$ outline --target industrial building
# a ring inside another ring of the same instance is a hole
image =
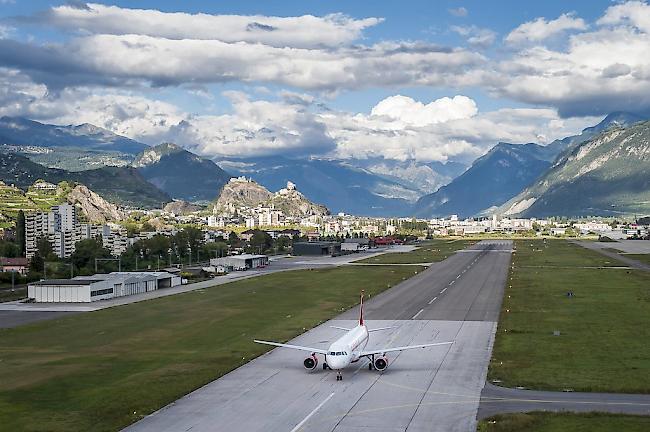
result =
[[[268,256],[264,255],[243,254],[239,255],[235,255],[218,258],[214,258],[210,260],[210,265],[216,268],[220,267],[225,269],[227,271],[236,271],[245,270],[267,266],[269,262]]]
[[[180,285],[181,277],[165,272],[114,272],[107,274],[96,274],[92,276],[78,276],[72,279],[56,279],[39,281],[28,285],[28,297],[36,302],[63,303],[90,302],[143,293]]]
[[[345,239],[344,243],[340,245],[343,252],[356,252],[369,249],[374,246],[374,242],[370,239],[361,237],[363,238],[351,238]]]
[[[292,254],[296,256],[304,255],[317,256],[327,255],[334,256],[341,254],[341,243],[337,242],[294,242],[293,245]]]

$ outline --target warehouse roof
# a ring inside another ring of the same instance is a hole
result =
[[[89,285],[96,282],[100,282],[102,279],[52,279],[48,280],[44,280],[29,284],[32,285],[61,285],[78,286]]]

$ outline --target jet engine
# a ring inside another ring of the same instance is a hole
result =
[[[374,368],[379,371],[383,371],[387,368],[388,364],[388,361],[386,357],[380,357],[374,360]]]
[[[306,358],[303,363],[304,367],[309,370],[313,370],[317,367],[318,363],[318,358],[314,355],[311,356]]]

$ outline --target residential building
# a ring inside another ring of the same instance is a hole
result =
[[[29,263],[28,259],[23,257],[13,258],[8,258],[0,257],[0,272],[15,272],[24,275],[27,273]]]

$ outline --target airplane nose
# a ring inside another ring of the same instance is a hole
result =
[[[338,358],[332,357],[328,357],[327,360],[327,364],[330,369],[337,370],[342,369],[344,366],[343,362]]]

